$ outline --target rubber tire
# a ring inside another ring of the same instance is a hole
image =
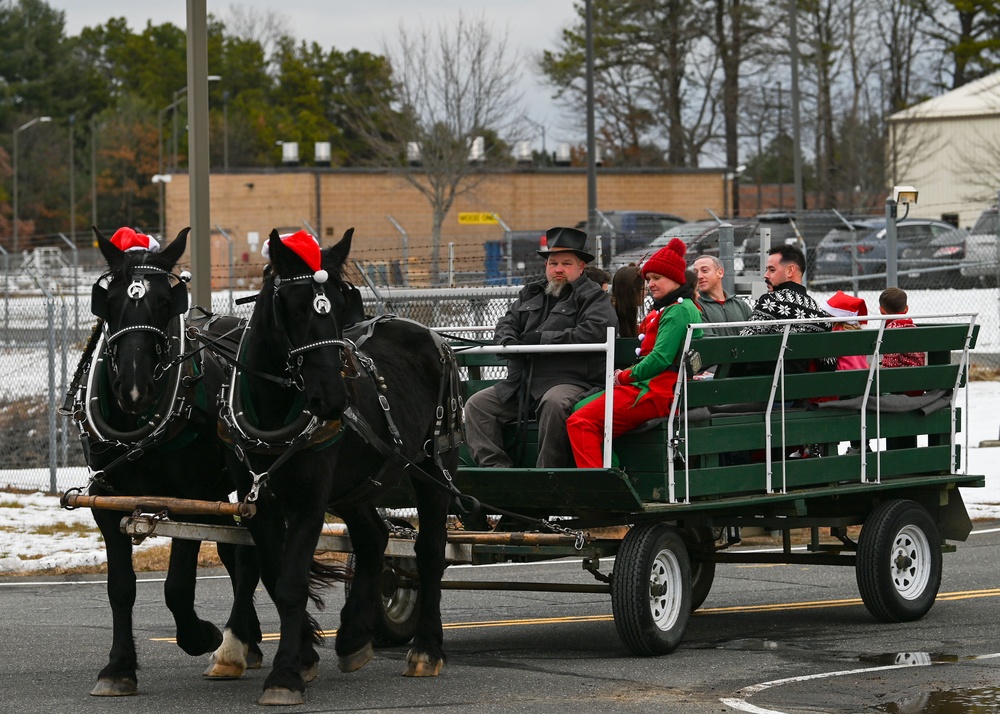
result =
[[[710,527],[697,527],[687,529],[685,533],[689,538],[688,546],[691,574],[691,612],[695,611],[703,605],[711,590],[716,572],[716,563],[711,560],[704,560],[699,557],[699,551],[705,548],[710,548],[714,551],[714,533]]]
[[[915,621],[923,617],[933,605],[940,585],[942,570],[941,538],[936,524],[927,510],[916,501],[900,499],[883,503],[866,518],[859,537],[856,567],[856,577],[860,593],[865,606],[876,619],[886,623]]]
[[[691,612],[691,571],[687,548],[679,532],[674,528],[665,524],[641,524],[633,527],[625,537],[616,558],[611,587],[612,609],[616,628],[622,641],[631,652],[640,656],[658,656],[671,653],[680,644]],[[665,586],[663,592],[655,595],[650,591],[653,585]]]
[[[372,639],[375,647],[398,647],[408,644],[415,635],[419,619],[420,597],[416,583],[400,574],[398,567],[404,559],[386,556],[383,562],[383,569],[379,584],[381,595],[378,599],[377,613],[372,630]],[[348,567],[353,569],[355,557],[353,553],[348,556]],[[350,595],[351,581],[345,583],[345,596]]]

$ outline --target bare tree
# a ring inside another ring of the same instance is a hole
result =
[[[382,49],[390,63],[395,96],[391,101],[383,99],[381,105],[357,108],[357,130],[371,148],[377,165],[388,166],[426,197],[432,211],[431,273],[435,282],[439,273],[441,228],[457,197],[471,190],[485,178],[481,167],[509,162],[508,139],[516,138],[523,121],[522,97],[517,88],[521,73],[519,56],[508,46],[508,33],[497,34],[485,18],[471,20],[460,14],[455,26],[439,26],[435,32],[423,27],[414,34],[401,25],[394,46]],[[469,156],[478,136],[488,137],[482,156]]]
[[[912,103],[915,91],[920,91],[916,81],[919,50],[918,37],[923,16],[917,3],[894,0],[876,0],[874,16],[877,17],[879,38],[888,38],[889,45],[885,54],[888,66],[888,76],[885,81],[886,89],[887,111],[891,113],[902,110]]]
[[[754,0],[714,0],[705,7],[715,31],[707,35],[714,44],[722,72],[721,100],[726,161],[728,169],[735,169],[739,163],[740,80],[747,61],[756,56],[763,48],[762,41],[770,31],[766,11],[769,4]],[[740,215],[738,179],[732,181],[731,190],[732,194],[731,203],[733,215]]]
[[[288,17],[270,10],[264,11],[234,3],[229,6],[225,24],[227,31],[235,37],[259,43],[266,56],[270,56],[277,49],[278,41],[284,37],[292,37],[293,35]]]

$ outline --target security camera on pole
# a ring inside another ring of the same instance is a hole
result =
[[[897,252],[897,235],[896,231],[897,207],[900,203],[906,205],[906,211],[900,220],[905,220],[908,214],[910,204],[917,204],[918,190],[912,186],[894,186],[892,196],[886,199],[886,287],[898,287],[897,270],[898,257]]]

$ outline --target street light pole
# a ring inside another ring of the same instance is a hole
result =
[[[97,184],[97,116],[92,114],[90,123],[91,157],[91,226],[98,226]]]
[[[70,224],[69,233],[70,240],[75,247],[75,214],[76,208],[75,185],[75,114],[69,115],[69,184],[70,212],[69,220]]]
[[[228,127],[228,110],[229,94],[228,90],[223,90],[223,169],[226,174],[229,170],[229,150]]]
[[[176,107],[186,99],[188,87],[184,86],[173,93],[174,101],[163,110],[163,113],[173,108],[172,120],[173,124],[172,129],[173,133],[172,138],[172,167],[175,172],[177,170],[179,153],[178,148],[178,116]],[[208,75],[207,82],[219,81],[223,78],[218,75]],[[161,173],[163,173],[162,165],[161,167]]]
[[[18,248],[19,229],[18,228],[19,209],[18,202],[19,195],[18,180],[18,136],[20,132],[25,130],[38,123],[47,122],[51,122],[51,117],[47,116],[40,116],[28,121],[15,129],[13,135],[13,142],[12,146],[13,158],[13,188],[12,219],[13,225],[12,252],[17,252]]]

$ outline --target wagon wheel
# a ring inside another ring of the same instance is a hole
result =
[[[860,534],[857,554],[856,575],[862,600],[871,614],[882,622],[901,622],[918,620],[929,611],[935,600],[940,585],[942,569],[941,541],[937,525],[926,509],[916,501],[899,499],[883,503],[867,517]]]
[[[644,524],[633,527],[625,537],[617,555],[611,587],[612,607],[616,628],[622,641],[633,653],[643,656],[656,656],[670,653],[680,644],[691,610],[691,568],[686,545],[677,530],[664,524]]]
[[[714,553],[714,546],[715,538],[712,528],[704,526],[690,528],[685,530],[691,571],[691,612],[697,610],[707,598],[713,585],[716,569],[715,561],[704,558],[703,555]]]
[[[372,637],[375,647],[393,647],[405,645],[412,639],[416,632],[419,616],[419,591],[417,582],[408,577],[405,573],[413,571],[413,559],[386,556],[383,561],[383,569],[378,582],[379,594],[376,616],[372,630]],[[353,570],[355,563],[355,556],[352,552],[348,558],[348,567]],[[349,580],[345,585],[345,596],[350,594],[351,584]],[[407,563],[412,567],[405,567]]]

